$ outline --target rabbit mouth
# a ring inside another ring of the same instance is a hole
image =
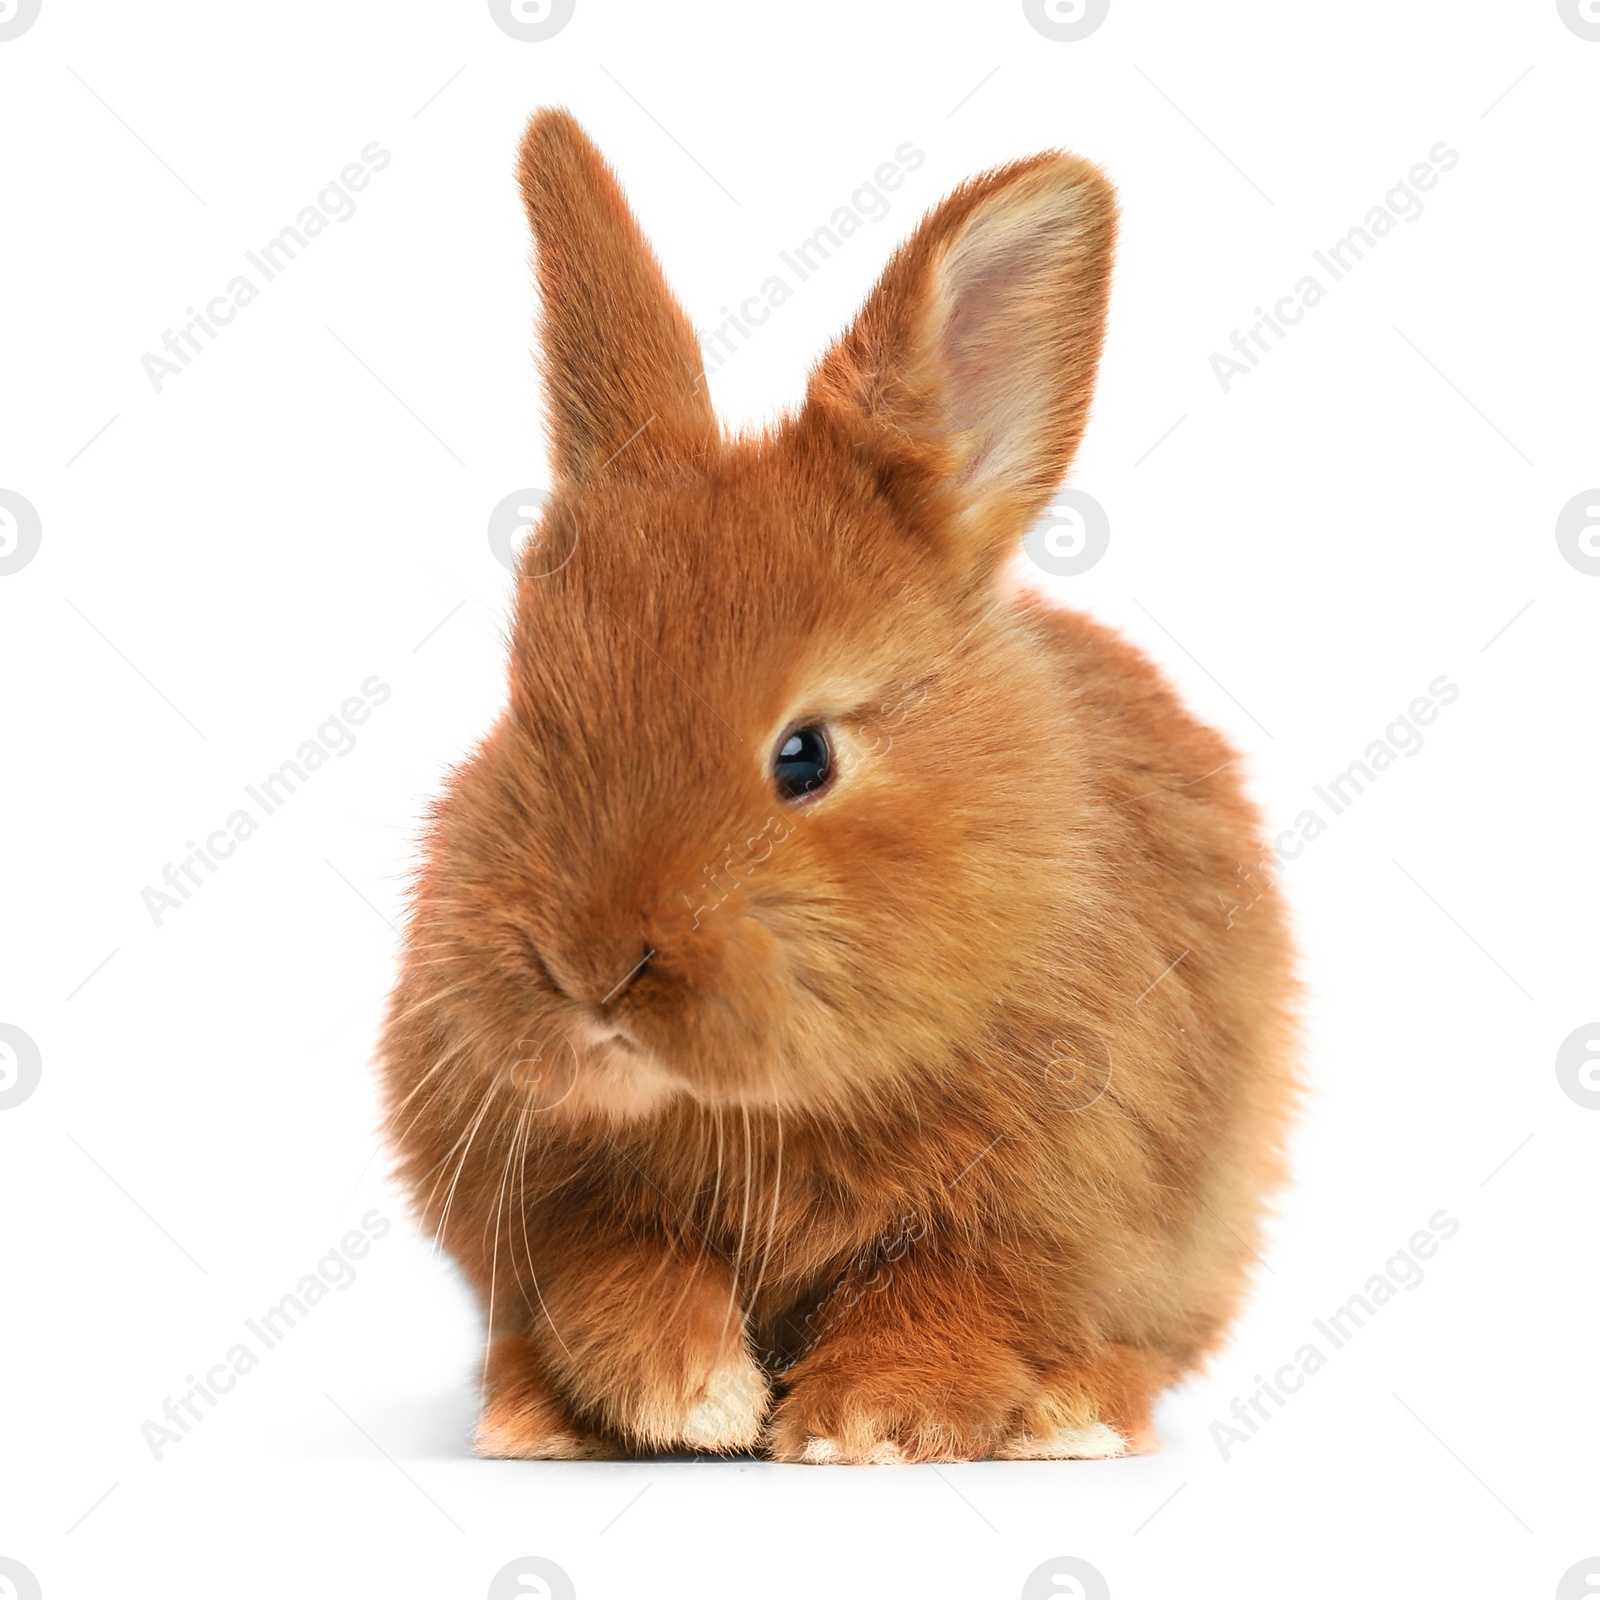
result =
[[[643,1084],[660,1086],[669,1083],[680,1089],[687,1086],[655,1050],[612,1020],[586,1020],[573,1031],[586,1048],[584,1054],[590,1067],[597,1069],[600,1081],[624,1086],[630,1096]]]
[[[574,1036],[591,1051],[607,1057],[643,1057],[648,1054],[640,1043],[614,1021],[590,1016],[580,1016],[571,1030]]]
[[[668,1102],[694,1090],[692,1084],[669,1065],[658,1053],[611,1023],[589,1022],[572,1030],[581,1043],[580,1064],[568,1109],[577,1114],[595,1113],[628,1119],[652,1115]]]

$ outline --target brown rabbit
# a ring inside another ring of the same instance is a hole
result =
[[[490,1340],[476,1445],[486,1456],[571,1457],[692,1447],[816,1463],[1103,1456],[1153,1448],[1152,1399],[1218,1344],[1242,1294],[1292,1092],[1293,980],[1282,911],[1269,886],[1239,912],[1238,870],[1263,856],[1229,746],[1187,714],[1150,663],[1114,634],[1007,581],[1020,539],[1048,506],[1085,426],[1105,317],[1116,217],[1110,184],[1082,159],[1048,152],[972,179],[929,214],[812,378],[800,412],[754,438],[719,433],[694,335],[603,160],[567,113],[543,111],[528,126],[518,173],[535,241],[555,491],[520,561],[506,711],[434,808],[383,1047],[389,1132],[418,1209],[482,1296]]]

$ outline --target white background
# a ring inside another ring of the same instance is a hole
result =
[[[1595,578],[1562,559],[1553,532],[1562,505],[1600,482],[1595,198],[1600,54],[1546,2],[1300,6],[1125,0],[1081,43],[1045,39],[1016,3],[766,6],[585,0],[555,39],[515,42],[481,4],[44,4],[39,21],[0,49],[0,483],[38,508],[42,549],[0,585],[5,831],[0,1017],[38,1043],[40,1087],[1,1118],[0,1553],[28,1566],[45,1596],[480,1596],[513,1557],[557,1561],[581,1596],[1018,1594],[1048,1557],[1091,1561],[1114,1596],[1555,1595],[1563,1572],[1599,1552],[1595,1112],[1561,1092],[1558,1045],[1595,1016]],[[1308,1097],[1267,1259],[1230,1349],[1161,1407],[1162,1455],[1121,1461],[834,1470],[696,1461],[581,1464],[476,1462],[466,1445],[482,1334],[465,1290],[408,1221],[376,1145],[371,1057],[420,810],[499,705],[507,579],[484,534],[492,506],[546,479],[528,351],[532,298],[511,162],[523,119],[542,103],[569,104],[613,161],[696,324],[709,329],[908,139],[925,165],[711,380],[727,420],[775,415],[926,205],[978,168],[1060,144],[1100,161],[1119,186],[1125,218],[1100,395],[1074,478],[1110,515],[1107,557],[1051,590],[1129,632],[1247,754],[1253,791],[1282,830],[1441,673],[1460,697],[1285,873],[1308,977]],[[329,1299],[158,1462],[140,1429],[373,1207],[395,1227]],[[374,673],[393,693],[330,763],[159,928],[140,896]],[[328,229],[158,395],[139,362],[374,139],[393,161]],[[1207,363],[1443,139],[1460,162],[1297,329],[1225,395]],[[1209,1429],[1443,1207],[1460,1231],[1259,1433],[1224,1459]]]

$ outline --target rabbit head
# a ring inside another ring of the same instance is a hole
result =
[[[803,406],[766,432],[725,437],[712,410],[698,343],[606,164],[568,114],[544,111],[529,126],[519,162],[542,306],[539,341],[555,488],[519,559],[507,710],[436,810],[418,909],[419,986],[438,996],[435,1050],[461,1049],[485,1071],[515,1073],[556,1112],[634,1117],[672,1097],[838,1109],[901,1094],[911,1077],[945,1074],[1048,981],[1075,898],[1096,893],[1094,848],[1073,822],[1080,788],[1060,666],[1007,567],[1067,469],[1085,424],[1105,318],[1116,209],[1107,180],[1080,158],[1046,153],[970,180],[929,214],[811,377]]]

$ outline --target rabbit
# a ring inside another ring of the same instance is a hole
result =
[[[552,491],[518,559],[505,709],[431,809],[380,1054],[387,1134],[415,1213],[471,1282],[488,1326],[475,1446],[484,1457],[568,1459],[698,1451],[816,1464],[1110,1457],[1155,1449],[1154,1400],[1217,1348],[1244,1294],[1295,1099],[1296,980],[1285,912],[1270,881],[1240,910],[1238,875],[1265,855],[1233,749],[1186,711],[1151,662],[1109,629],[1033,594],[1015,576],[1020,540],[1046,511],[1083,435],[1105,325],[1117,210],[1111,184],[1083,158],[1051,151],[972,177],[928,213],[809,380],[803,403],[770,429],[733,438],[718,428],[696,338],[605,161],[568,112],[546,108],[527,125],[516,172],[533,236]]]

